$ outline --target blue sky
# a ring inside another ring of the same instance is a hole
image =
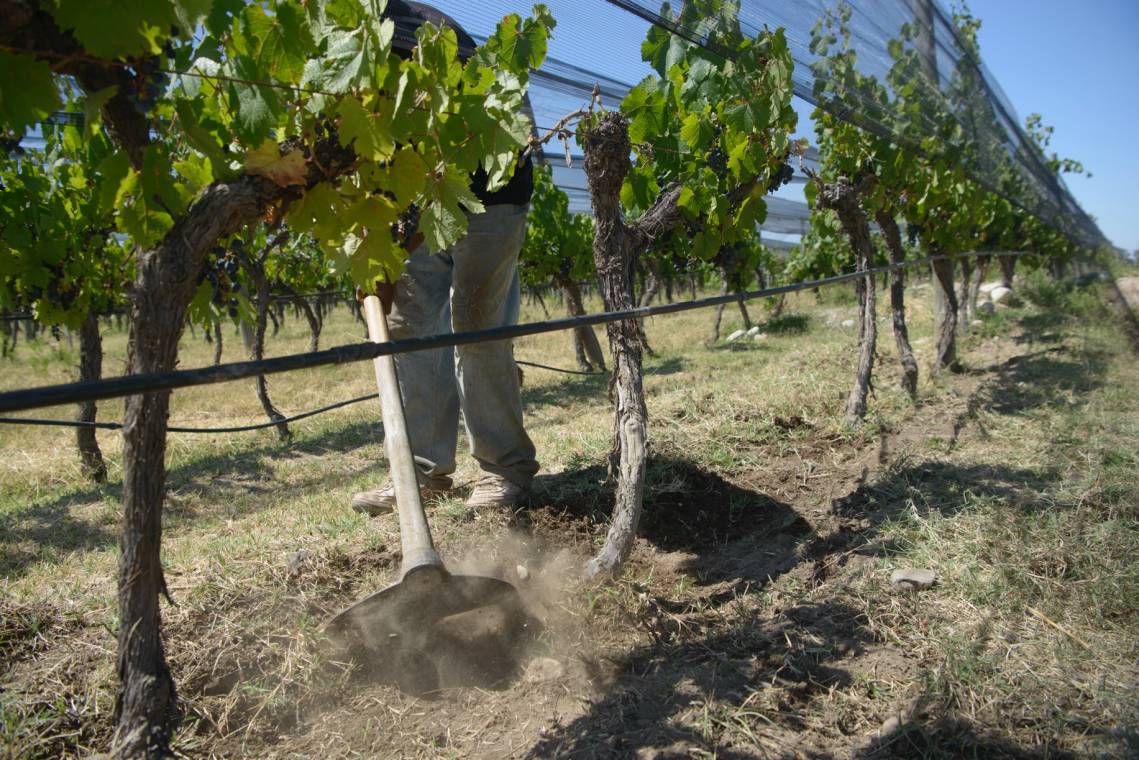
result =
[[[1139,249],[1139,158],[1134,144],[1139,127],[1139,0],[1085,0],[1078,4],[1056,0],[971,0],[971,11],[983,22],[980,34],[982,57],[1021,118],[1038,111],[1055,130],[1051,148],[1063,156],[1080,160],[1095,175],[1091,178],[1068,176],[1067,182],[1078,202],[1095,217],[1109,241],[1129,251]],[[647,23],[601,0],[545,0],[558,22],[549,55],[633,83],[649,72],[638,56]],[[529,12],[531,0],[429,0],[475,33],[486,33],[506,11]],[[538,123],[551,122],[578,104],[558,102],[537,113]],[[810,112],[810,105],[800,102],[798,110],[804,116]],[[808,120],[802,120],[801,131],[812,129]],[[946,8],[950,0],[937,0]]]
[[[1139,34],[1139,0],[1083,0],[1079,3],[1056,0],[971,0],[972,13],[983,21],[979,38],[984,61],[1022,118],[1035,111],[1056,128],[1051,147],[1062,156],[1078,159],[1094,174],[1092,178],[1067,176],[1066,182],[1084,209],[1095,217],[1101,229],[1113,243],[1131,252],[1139,248]]]

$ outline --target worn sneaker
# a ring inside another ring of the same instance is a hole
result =
[[[467,507],[473,509],[516,507],[529,499],[530,493],[528,489],[498,475],[486,474],[476,484],[466,502]]]
[[[379,489],[361,492],[354,495],[351,501],[351,506],[354,511],[373,517],[392,512],[397,508],[394,482],[388,477]],[[452,480],[448,477],[442,476],[429,478],[420,478],[420,491],[421,499],[426,500],[449,491],[452,487]]]

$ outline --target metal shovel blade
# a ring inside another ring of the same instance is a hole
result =
[[[517,589],[505,581],[492,577],[453,575],[441,567],[425,566],[410,570],[401,581],[363,599],[344,610],[330,621],[327,629],[329,633],[341,635],[370,649],[382,648],[393,636],[419,635],[442,619],[479,608],[492,606],[513,607],[521,604]]]

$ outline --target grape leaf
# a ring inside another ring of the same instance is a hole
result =
[[[71,31],[87,52],[95,56],[109,59],[159,53],[162,48],[156,41],[167,34],[170,27],[179,21],[174,5],[170,0],[133,0],[127,3],[120,0],[56,0],[51,12],[60,28]]]
[[[302,151],[298,148],[294,148],[282,156],[276,142],[270,139],[265,139],[258,148],[247,153],[244,165],[246,173],[267,178],[281,187],[305,185],[307,181],[307,165]]]
[[[50,66],[46,63],[27,56],[0,51],[0,124],[20,132],[34,125],[53,111],[61,107],[61,102]]]
[[[468,177],[448,172],[427,183],[425,193],[430,202],[422,211],[420,221],[420,228],[431,251],[436,252],[443,250],[454,243],[466,232],[467,224],[464,208],[471,213],[479,213],[485,210],[483,206],[468,186]]]
[[[371,112],[356,97],[345,97],[339,105],[340,122],[339,135],[342,145],[353,147],[360,156],[369,160],[384,161],[390,159],[395,149],[395,142],[392,132],[392,113],[390,101],[382,100],[383,110],[379,112]]]

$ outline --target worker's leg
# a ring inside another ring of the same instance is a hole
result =
[[[456,350],[460,400],[472,452],[482,469],[527,488],[538,468],[534,447],[524,428],[519,382],[510,339],[459,346]],[[454,273],[451,298],[452,324],[456,332],[502,326],[517,320],[519,303],[517,261],[526,231],[527,206],[495,205],[480,214],[470,215],[468,234],[453,247]]]
[[[421,476],[447,476],[454,472],[459,418],[459,397],[455,376],[453,351],[450,347],[432,350],[396,354],[396,365],[407,420],[410,442]],[[429,255],[424,245],[409,257],[407,268],[399,280],[389,324],[393,338],[397,339],[444,333],[450,331],[448,302],[452,278],[452,260],[450,252]]]

